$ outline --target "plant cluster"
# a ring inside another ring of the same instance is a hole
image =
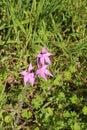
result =
[[[46,51],[46,47],[44,47],[43,46],[42,51],[41,53],[37,55],[37,64],[38,68],[35,73],[32,72],[33,68],[32,64],[30,63],[29,67],[27,72],[25,71],[20,72],[20,74],[24,76],[24,84],[25,86],[28,81],[29,81],[32,86],[34,85],[35,78],[39,75],[44,79],[47,80],[46,75],[51,76],[52,76],[52,75],[49,70],[47,70],[48,65],[51,64],[49,57],[49,56],[53,55],[53,54]],[[45,62],[47,63],[49,64],[45,64]]]

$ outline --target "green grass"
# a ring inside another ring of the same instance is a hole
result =
[[[87,4],[87,0],[17,0],[1,0],[0,3],[0,129],[3,130],[87,130],[87,64]],[[32,87],[28,84],[25,89],[23,83],[23,78],[18,73],[27,68],[31,61],[34,66],[36,66],[36,54],[39,53],[44,45],[46,45],[48,51],[54,54],[54,56],[50,58],[52,63],[49,68],[53,75],[53,78],[48,78],[48,81],[43,81],[40,77],[36,79],[34,86]],[[48,86],[53,86],[49,91]]]

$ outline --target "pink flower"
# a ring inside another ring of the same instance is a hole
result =
[[[42,50],[43,51],[39,54],[37,56],[38,62],[40,59],[41,64],[44,65],[45,63],[45,62],[49,64],[51,64],[49,57],[50,56],[54,55],[53,54],[46,51],[46,47],[43,47]]]
[[[34,78],[34,73],[32,72],[33,68],[32,64],[30,64],[28,70],[29,71],[23,71],[18,74],[20,74],[24,76],[24,85],[26,85],[29,80],[30,83],[32,87],[34,84],[35,76]]]
[[[49,65],[40,66],[38,63],[38,70],[36,72],[36,76],[39,75],[44,79],[47,80],[46,75],[51,76],[53,76],[50,71],[46,69],[48,66]]]
[[[49,91],[52,87],[53,86],[48,86],[48,89]]]

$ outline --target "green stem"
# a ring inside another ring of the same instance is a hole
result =
[[[19,112],[16,119],[16,127],[19,122],[21,116],[20,112],[21,113],[23,106],[24,101],[26,96],[27,85],[23,87],[22,92],[22,97],[20,101],[19,102],[19,111],[17,112]]]

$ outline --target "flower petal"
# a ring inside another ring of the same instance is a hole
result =
[[[44,64],[44,57],[42,57],[41,56],[40,61],[42,64],[43,66]]]
[[[28,70],[30,72],[33,68],[32,64],[30,63]]]
[[[47,79],[44,73],[40,73],[39,75],[44,79],[47,80]]]
[[[40,59],[37,58],[37,65],[39,69],[40,67]]]
[[[48,52],[44,55],[48,57],[53,55],[54,54]]]
[[[48,66],[49,65],[46,65],[42,66],[41,70],[45,70]]]
[[[49,76],[53,76],[49,70],[48,71],[46,68],[44,73]]]
[[[29,78],[27,74],[25,77],[24,75],[24,84],[25,86],[28,81],[28,77]]]
[[[37,57],[39,58],[43,55],[41,54],[37,54],[36,58]]]
[[[39,71],[37,69],[35,75],[36,73],[36,77],[39,73]]]
[[[26,71],[21,71],[23,72],[18,73],[24,76],[28,74],[27,73]]]
[[[45,57],[46,62],[49,64],[51,64],[49,57]]]
[[[34,84],[35,78],[34,77],[34,73],[31,73],[29,76],[29,80],[32,87]]]
[[[42,54],[46,53],[46,47],[45,45],[42,49]]]

